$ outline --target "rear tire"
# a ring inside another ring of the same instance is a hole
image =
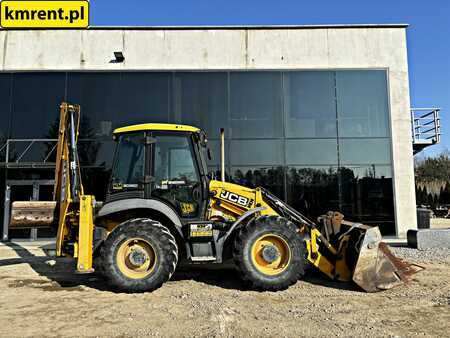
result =
[[[253,289],[275,291],[286,289],[291,285],[296,283],[305,273],[307,249],[302,236],[297,231],[297,227],[291,222],[284,218],[277,216],[261,216],[251,221],[244,227],[240,231],[237,235],[234,245],[233,255],[235,263],[243,281]]]
[[[178,250],[174,236],[170,233],[168,229],[159,222],[143,218],[138,218],[127,221],[119,225],[106,239],[101,249],[101,256],[102,272],[113,287],[126,292],[142,292],[155,290],[161,286],[164,282],[168,281],[174,272],[178,261]]]

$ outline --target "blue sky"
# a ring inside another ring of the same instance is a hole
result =
[[[91,5],[91,25],[126,25],[130,26],[143,25],[244,25],[271,24],[337,24],[376,23],[408,23],[408,43],[411,103],[411,107],[441,107],[442,127],[443,136],[441,144],[430,148],[423,153],[430,156],[450,148],[450,0],[298,0],[221,0],[184,0],[146,1],[128,0],[124,1],[104,0],[92,0]]]

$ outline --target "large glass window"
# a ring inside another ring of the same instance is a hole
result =
[[[374,70],[368,71],[362,70],[360,71],[340,71],[336,72],[336,83],[338,114],[339,137],[389,137],[387,83],[386,71],[380,70]]]
[[[166,123],[169,121],[170,99],[170,85],[171,73],[133,73],[122,73],[120,83],[120,107],[117,113],[117,124],[121,126],[130,124],[149,123]]]
[[[230,77],[230,121],[229,125],[232,138],[265,138],[278,137],[282,136],[282,113],[281,90],[281,72],[231,72]]]
[[[339,156],[341,165],[362,164],[391,164],[390,139],[339,139]]]
[[[11,101],[11,90],[10,83],[11,85],[12,74],[0,74],[0,150],[0,162],[4,162],[5,158],[6,150],[5,146],[6,140],[9,136],[10,130],[10,125],[11,113],[10,109]],[[4,202],[4,193],[5,189],[4,185],[5,169],[0,168],[0,174],[2,178],[0,181],[0,200]],[[3,209],[5,208],[0,208],[0,219],[3,220]]]
[[[288,165],[337,165],[338,163],[337,144],[336,139],[310,139],[292,140],[286,140],[286,160]]]
[[[80,129],[80,138],[86,139],[97,138],[110,139],[113,129],[118,126],[118,116],[120,109],[120,103],[123,99],[120,87],[120,73],[74,73],[68,75],[68,98],[70,102],[75,102],[81,105],[82,109],[82,121],[84,128]]]
[[[339,199],[338,168],[333,166],[289,166],[287,169],[287,202],[296,209],[313,219],[329,210],[339,210]]]
[[[12,123],[12,131],[11,133],[13,138],[57,138],[59,111],[59,105],[65,98],[65,74],[61,73],[18,73],[14,75],[13,82]]]
[[[392,181],[392,169],[390,165],[353,165],[341,167],[339,172],[341,185],[341,202],[340,211],[346,215],[350,215],[352,220],[362,222],[369,225],[378,225],[383,234],[393,234],[395,228],[394,223],[394,211]]]
[[[15,139],[56,139],[58,136],[59,114],[59,106],[65,97],[65,74],[61,73],[20,73],[12,75],[11,123],[11,128],[9,137]],[[15,142],[11,144],[9,155],[9,160],[20,160],[22,162],[44,161],[47,153],[55,144],[38,142],[33,144],[29,142]]]
[[[227,121],[228,101],[227,93],[228,79],[227,73],[199,72],[191,72],[189,73],[175,73],[174,80],[173,115],[172,120],[177,123],[192,125],[202,128],[207,132],[210,138],[219,138],[219,129],[228,127]]]
[[[229,179],[233,182],[251,188],[264,187],[281,199],[285,199],[285,189],[284,178],[285,172],[283,166],[268,166],[264,167],[250,166],[247,167],[243,166],[238,167],[232,167],[231,170],[232,175]]]
[[[9,135],[9,131],[11,115],[10,106],[11,102],[10,97],[11,89],[10,87],[12,75],[10,74],[0,74],[0,147],[1,149]],[[0,154],[0,161],[3,161],[4,155],[4,150]]]
[[[283,144],[282,140],[230,140],[230,164],[234,166],[251,165],[259,166],[260,165],[279,165],[284,162],[283,155]]]
[[[323,137],[336,137],[336,111],[335,88],[335,72],[323,71],[303,71],[299,72],[286,72],[284,78],[284,87],[286,119],[286,137],[306,137],[310,138]]]
[[[59,105],[63,99],[82,105],[81,134],[79,148],[85,181],[86,191],[102,195],[98,187],[103,186],[111,166],[112,150],[111,134],[115,127],[139,123],[164,122],[189,124],[207,130],[213,160],[208,161],[208,169],[219,175],[220,161],[219,128],[225,128],[226,179],[249,187],[263,186],[312,218],[332,209],[340,210],[350,219],[367,223],[374,219],[385,233],[393,233],[394,212],[392,189],[392,168],[387,77],[386,70],[279,71],[147,72],[81,72],[0,74],[0,141],[8,136],[26,138],[57,137]],[[197,179],[192,159],[185,146],[172,140],[160,143],[171,149],[164,157],[155,157],[163,167],[155,169],[161,181],[185,182],[184,188],[162,189],[162,194],[173,201],[175,191],[181,198],[173,205],[183,212],[182,202],[198,206],[192,197]],[[49,145],[35,146],[41,156]],[[142,176],[142,172],[137,172],[132,177]],[[21,153],[19,147],[12,152]]]

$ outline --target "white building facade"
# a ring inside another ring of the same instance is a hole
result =
[[[96,141],[84,160],[88,168],[86,183],[101,198],[102,191],[92,183],[106,178],[111,162],[111,130],[119,126],[143,122],[164,122],[193,124],[208,131],[212,152],[217,154],[209,164],[212,172],[218,170],[218,130],[223,127],[226,131],[227,179],[250,186],[263,185],[305,214],[314,217],[330,209],[341,210],[348,219],[379,225],[386,236],[406,237],[406,230],[417,228],[406,37],[406,25],[344,25],[339,26],[183,27],[96,27],[85,30],[0,31],[0,140],[25,138],[42,139],[52,138],[52,126],[57,118],[59,101],[66,100],[81,104],[84,118],[85,138]],[[29,161],[38,161],[44,157],[44,151],[34,150]],[[125,60],[116,59],[113,52],[121,52]],[[29,171],[29,175],[47,175],[42,173]]]

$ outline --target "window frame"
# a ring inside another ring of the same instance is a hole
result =
[[[146,131],[135,131],[133,132],[129,132],[114,136],[116,143],[116,147],[114,152],[111,170],[111,176],[109,184],[109,189],[111,192],[118,191],[118,189],[114,189],[114,173],[117,169],[117,163],[119,159],[119,155],[121,138],[125,136],[133,134],[142,136],[143,157],[142,162],[143,160],[143,171],[142,182],[138,182],[136,187],[124,187],[119,191],[137,191],[144,190],[144,186],[141,184],[144,182],[148,169],[148,162],[147,160],[148,156],[146,148],[146,145],[144,141],[146,136]]]
[[[149,167],[149,173],[154,180],[155,176],[156,152],[155,148],[157,141],[156,137],[161,136],[167,136],[171,137],[176,136],[180,136],[185,137],[188,141],[189,149],[191,153],[192,159],[193,157],[193,162],[195,173],[197,177],[198,182],[196,183],[201,183],[201,172],[200,165],[197,158],[194,145],[192,138],[192,133],[172,131],[150,131],[148,135],[156,140],[153,144],[152,142],[151,161],[150,165],[147,160],[146,162]]]

